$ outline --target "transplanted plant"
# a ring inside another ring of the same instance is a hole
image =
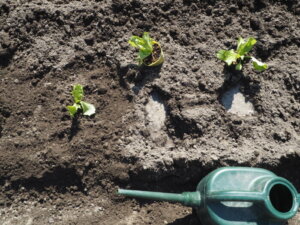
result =
[[[235,69],[237,70],[241,70],[245,59],[251,59],[254,69],[258,71],[262,71],[268,68],[268,64],[261,62],[254,57],[247,54],[251,51],[251,50],[257,41],[252,37],[249,38],[245,41],[243,38],[239,37],[237,43],[237,48],[235,51],[234,49],[228,50],[220,50],[217,54],[217,58],[225,62],[228,66],[235,65]]]
[[[129,41],[129,44],[134,47],[139,49],[138,57],[137,58],[139,65],[143,64],[147,66],[156,66],[162,64],[164,61],[164,57],[163,52],[159,43],[151,38],[148,32],[144,32],[142,37],[136,36],[132,36]]]
[[[94,105],[93,105],[82,100],[84,96],[83,86],[79,84],[73,86],[72,95],[74,100],[74,104],[71,106],[67,106],[67,108],[71,117],[74,117],[79,112],[83,114],[83,115],[90,116],[94,114],[96,110],[95,109]]]

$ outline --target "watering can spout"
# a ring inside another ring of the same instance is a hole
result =
[[[201,203],[201,197],[199,192],[198,191],[194,192],[184,192],[181,194],[165,193],[161,192],[157,192],[143,191],[133,190],[119,189],[117,193],[123,195],[127,196],[141,198],[155,200],[165,201],[177,203],[180,203],[186,206],[197,207],[199,207]]]

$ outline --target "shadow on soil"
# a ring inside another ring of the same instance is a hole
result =
[[[139,66],[135,64],[130,64],[122,67],[120,66],[118,70],[118,74],[120,79],[120,85],[128,89],[131,87],[132,91],[137,95],[142,88],[146,85],[153,82],[156,79],[160,76],[160,72],[163,65],[155,66],[156,67]]]
[[[79,130],[80,120],[79,121],[78,116],[77,116],[73,118],[72,121],[72,122],[69,135],[68,138],[69,141],[71,141],[76,134],[77,134]]]
[[[166,224],[169,225],[203,225],[199,220],[196,214],[197,213],[193,213],[193,214],[186,216],[182,218],[177,219],[173,222]]]
[[[299,194],[300,192],[300,177],[299,173],[300,167],[300,156],[296,154],[291,154],[281,158],[279,163],[277,166],[268,168],[266,169],[269,169],[277,175],[285,178],[291,182],[296,188]]]
[[[232,68],[225,66],[223,70],[224,80],[224,81],[222,85],[218,90],[219,94],[219,98],[228,90],[234,87],[239,85],[241,86],[241,90],[247,97],[252,98],[259,92],[261,88],[259,82],[251,79],[249,76],[245,75],[243,71],[238,71],[233,68]]]
[[[65,168],[61,166],[59,166],[50,171],[48,171],[44,173],[41,177],[31,177],[17,180],[11,183],[12,188],[16,190],[20,188],[21,187],[23,187],[28,190],[35,190],[39,192],[45,191],[49,188],[54,188],[57,192],[61,193],[65,193],[68,192],[68,188],[72,186],[76,186],[78,191],[83,192],[84,192],[84,185],[82,182],[81,178],[78,174],[76,170],[73,168]]]
[[[162,173],[157,173],[157,171],[143,169],[141,166],[138,166],[138,162],[133,160],[129,163],[135,164],[136,168],[129,172],[130,179],[121,185],[125,186],[126,184],[128,189],[163,192],[178,193],[189,191],[195,191],[197,184],[207,175],[215,169],[227,166],[238,167],[252,167],[254,166],[251,161],[240,163],[234,160],[225,160],[213,162],[212,164],[207,165],[203,165],[197,160],[191,162],[187,165],[184,160],[180,161],[181,160],[174,161],[174,167],[172,172]],[[278,176],[288,179],[297,189],[300,193],[300,181],[299,177],[300,163],[300,155],[296,153],[290,153],[275,161],[273,165],[266,164],[264,161],[255,164],[255,167],[269,170],[273,172]],[[122,163],[128,163],[126,160]]]

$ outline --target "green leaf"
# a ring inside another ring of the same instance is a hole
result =
[[[240,71],[241,69],[242,71],[242,65],[243,64],[239,63],[235,66],[235,69]]]
[[[83,115],[91,116],[91,115],[95,114],[96,110],[94,106],[94,105],[91,104],[83,101],[81,101],[81,104],[80,102],[83,111]]]
[[[128,41],[130,45],[136,48],[143,50],[145,50],[144,44],[145,46],[145,40],[144,42],[143,38],[136,36],[132,36],[129,41]]]
[[[83,86],[79,84],[75,85],[73,87],[72,93],[75,103],[79,103],[82,99],[84,95],[83,88]]]
[[[241,37],[239,37],[237,43],[238,43],[237,47],[237,51],[240,49],[242,44],[245,44],[245,42],[243,38]]]
[[[139,51],[138,59],[141,60],[145,59],[147,56],[151,55],[152,52],[144,51]]]
[[[67,108],[71,117],[74,117],[80,107],[81,106],[75,103],[73,106],[67,106]]]
[[[148,32],[144,32],[142,37],[134,36],[131,37],[129,41],[129,44],[134,47],[139,49],[138,60],[141,64],[143,61],[143,60],[151,54],[153,50],[153,44],[154,42],[152,38],[151,39]]]
[[[152,52],[153,50],[153,39],[151,38],[150,37],[148,32],[144,32],[143,34],[143,38],[145,42],[145,47],[147,50],[148,51]]]
[[[228,67],[229,66],[237,60],[239,56],[237,53],[235,53],[233,49],[229,50],[220,50],[217,54],[217,58],[227,63]]]
[[[259,70],[257,71],[262,71],[268,68],[268,65],[265,63],[261,62],[254,57],[251,57],[254,69]]]
[[[237,54],[240,54],[238,55],[242,56],[248,53],[253,47],[257,41],[255,40],[257,39],[251,38],[253,37],[248,38],[246,42],[241,37],[238,39]]]

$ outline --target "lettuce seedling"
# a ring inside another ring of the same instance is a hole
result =
[[[137,36],[132,36],[129,41],[129,44],[134,47],[139,49],[138,57],[137,61],[138,59],[139,64],[142,64],[144,59],[150,55],[152,55],[151,54],[153,50],[153,46],[154,42],[152,38],[151,39],[148,32],[144,32],[142,38]]]
[[[94,105],[91,104],[83,101],[82,100],[84,96],[83,86],[79,84],[73,86],[72,95],[74,100],[74,104],[71,106],[67,106],[67,108],[71,117],[74,117],[78,112],[82,112],[83,115],[90,116],[94,114],[96,110],[95,109]]]
[[[217,58],[225,62],[228,66],[235,65],[235,69],[237,70],[241,70],[245,59],[251,59],[254,69],[259,70],[257,71],[262,71],[268,68],[267,64],[262,62],[261,62],[254,57],[253,56],[249,56],[248,54],[251,50],[257,41],[253,38],[251,37],[246,40],[246,42],[243,38],[239,37],[237,43],[237,48],[236,50],[232,49],[230,50],[220,50],[217,54]]]
[[[150,66],[155,66],[160,64],[163,63],[164,59],[163,53],[162,51],[159,43],[151,38],[148,32],[144,32],[142,37],[136,36],[132,36],[129,41],[129,44],[134,47],[138,49],[139,49],[137,60],[139,63],[139,65],[144,64]]]

